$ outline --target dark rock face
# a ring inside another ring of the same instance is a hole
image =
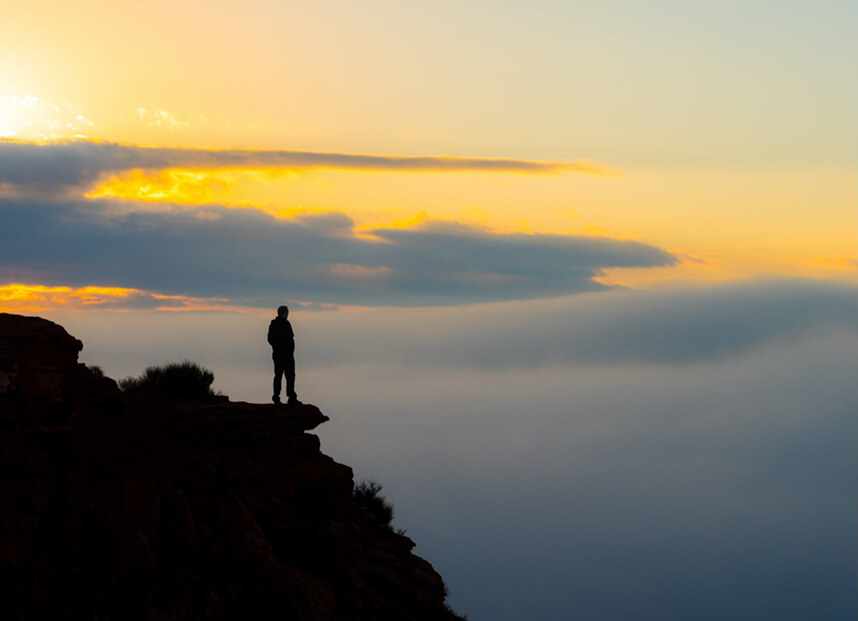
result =
[[[76,361],[83,344],[59,326],[42,319],[0,314],[0,607],[4,619],[242,619],[353,620],[458,619],[446,606],[443,581],[428,562],[412,554],[413,541],[379,525],[354,506],[352,470],[321,453],[317,436],[306,433],[328,419],[313,405],[286,407],[227,402],[197,403],[141,394],[123,396],[112,379],[97,376]]]

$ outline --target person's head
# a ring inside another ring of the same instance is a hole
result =
[[[278,307],[277,312],[278,317],[287,318],[288,318],[289,310],[287,306],[286,305],[282,305]]]

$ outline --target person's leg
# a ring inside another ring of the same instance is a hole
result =
[[[275,358],[274,363],[273,395],[272,400],[276,403],[280,403],[281,382],[285,369],[282,361]],[[288,375],[287,377],[287,393],[288,391]]]
[[[295,391],[295,361],[293,356],[289,360],[285,361],[284,370],[286,378],[286,394],[290,401],[292,400],[297,401],[297,395]]]

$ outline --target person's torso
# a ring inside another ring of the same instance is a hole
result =
[[[288,350],[294,350],[294,334],[290,323],[287,319],[275,318],[271,323],[270,328],[271,340],[271,344],[275,351]]]

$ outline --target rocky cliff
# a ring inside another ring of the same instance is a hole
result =
[[[352,470],[321,453],[318,436],[306,433],[328,420],[314,405],[287,407],[230,402],[224,398],[210,403],[172,400],[150,394],[122,394],[113,380],[92,372],[76,360],[83,344],[58,325],[39,318],[0,314],[0,605],[4,619],[270,619],[323,620],[459,619],[445,606],[445,585],[429,563],[411,553],[414,544],[354,505]]]

